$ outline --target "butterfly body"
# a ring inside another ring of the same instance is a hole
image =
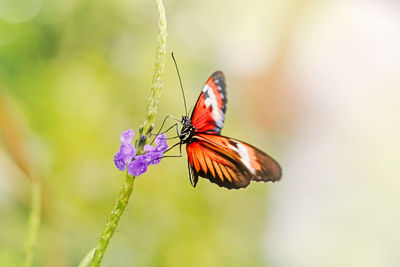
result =
[[[252,180],[266,182],[279,180],[281,176],[281,169],[278,163],[269,156],[260,150],[244,142],[220,135],[223,126],[227,100],[225,78],[222,72],[217,71],[208,79],[197,101],[190,118],[187,116],[182,116],[182,127],[179,135],[181,147],[185,143],[188,157],[188,165],[190,182],[195,187],[198,181],[198,177],[202,177],[206,178],[211,182],[223,187],[230,189],[246,188]]]
[[[182,122],[181,120],[182,128],[179,135],[180,141],[182,144],[190,142],[191,139],[194,134],[195,130],[195,129],[188,116],[182,116]]]

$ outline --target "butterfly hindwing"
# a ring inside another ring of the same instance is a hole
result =
[[[218,135],[212,134],[198,134],[193,137],[192,142],[187,145],[187,152],[189,160],[189,169],[192,185],[195,186],[199,175],[222,187],[237,189],[247,187],[251,180],[260,181],[276,181],[280,179],[281,175],[281,169],[277,162],[263,152],[252,146],[243,142]],[[193,177],[196,178],[193,183]]]
[[[238,167],[232,159],[220,153],[220,151],[215,151],[206,146],[203,141],[197,140],[187,146],[187,150],[191,172],[194,174],[189,177],[196,177],[200,176],[208,179],[212,182],[222,187],[230,188],[242,188],[247,186],[250,182],[250,177],[242,173],[238,168]],[[192,182],[193,178],[191,178],[192,185],[195,186],[196,184]],[[197,181],[197,179],[193,181]]]
[[[197,132],[209,132],[220,133],[223,126],[227,100],[226,95],[226,86],[224,74],[220,71],[217,71],[210,76],[202,90],[191,116],[191,121]]]

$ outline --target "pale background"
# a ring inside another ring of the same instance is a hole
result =
[[[400,2],[392,0],[314,1],[310,0],[198,1],[176,1],[165,1],[168,24],[168,53],[174,51],[180,68],[189,106],[193,106],[204,82],[213,71],[219,69],[225,72],[228,86],[228,103],[224,134],[249,142],[275,157],[283,167],[283,180],[274,184],[252,183],[246,190],[228,191],[201,179],[196,189],[191,188],[187,175],[186,159],[167,159],[137,179],[132,200],[106,253],[103,266],[270,266],[274,267],[323,266],[400,266],[400,177],[398,152],[400,148]],[[124,176],[113,165],[113,155],[118,149],[120,132],[132,127],[136,132],[143,119],[150,86],[155,52],[156,13],[153,1],[88,1],[0,0],[0,106],[10,114],[14,141],[21,145],[24,155],[43,184],[43,217],[35,266],[75,266],[86,252],[95,245],[118,193]],[[30,183],[8,152],[4,133],[0,133],[0,191],[0,266],[19,266],[22,260],[29,208]],[[184,109],[173,64],[168,56],[166,63],[165,87],[160,101],[158,123],[167,114],[182,116]]]

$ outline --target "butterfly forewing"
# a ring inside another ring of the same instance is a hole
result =
[[[224,76],[222,72],[217,71],[208,79],[197,101],[194,109],[191,116],[191,121],[197,132],[209,132],[220,133],[223,126],[224,120],[224,114],[226,110],[226,105],[227,101],[226,94],[226,85]]]

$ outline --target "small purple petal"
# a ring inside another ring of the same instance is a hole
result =
[[[147,163],[145,155],[140,155],[136,157],[134,161],[133,161],[128,164],[128,173],[131,175],[138,176],[146,172],[148,163]]]
[[[120,152],[117,152],[114,157],[114,162],[118,170],[123,171],[124,171],[126,166],[125,162],[121,159],[120,154]]]
[[[150,145],[146,145],[145,144],[144,149],[146,152],[151,152],[156,151],[156,147]]]
[[[156,165],[160,163],[161,159],[163,156],[163,152],[160,152],[156,151],[158,152],[151,152],[147,154],[149,154],[148,156],[149,160],[149,164]]]
[[[167,137],[165,133],[159,135],[155,138],[155,142],[157,145],[157,151],[162,152],[164,152],[168,147],[167,141]]]
[[[132,139],[134,135],[134,133],[132,129],[130,129],[126,131],[121,134],[120,140],[122,145],[126,145],[131,143],[132,141]]]
[[[120,156],[121,160],[125,162],[126,163],[130,162],[135,155],[136,155],[136,151],[135,147],[131,144],[127,144],[125,145],[121,145],[120,150]]]

